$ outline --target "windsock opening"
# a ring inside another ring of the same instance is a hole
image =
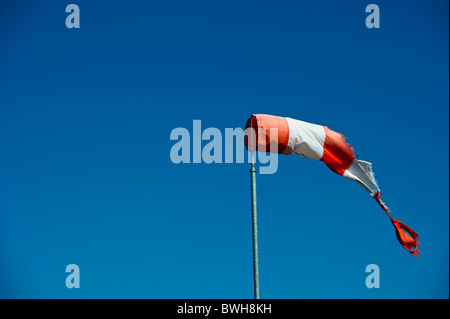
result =
[[[286,118],[282,117],[261,114],[255,115],[252,114],[247,121],[245,128],[246,132],[245,137],[245,144],[248,150],[267,152],[275,150],[275,152],[280,154],[284,152],[289,142],[289,126]],[[250,124],[254,131],[254,147],[252,148],[251,138],[249,130],[250,130]],[[271,130],[275,129],[278,134],[271,134]],[[270,145],[273,145],[271,149]]]

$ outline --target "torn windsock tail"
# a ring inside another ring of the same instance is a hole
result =
[[[417,246],[421,243],[416,239],[420,236],[416,233],[409,227],[398,220],[392,218],[389,213],[389,209],[381,199],[381,193],[379,189],[373,197],[387,214],[395,228],[397,238],[401,245],[413,255],[413,256],[418,257],[422,252],[418,251]]]
[[[381,200],[381,193],[373,172],[371,163],[364,161],[353,159],[348,167],[343,171],[342,176],[343,176],[357,182],[366,189],[386,213],[389,217],[395,229],[397,238],[401,245],[414,256],[417,257],[421,252],[417,250],[417,245],[421,243],[416,239],[420,236],[410,228],[399,221],[390,217],[389,210],[387,207]],[[347,143],[344,148],[349,150],[350,146]],[[338,174],[341,172],[333,170]],[[333,168],[329,166],[332,170]]]
[[[372,170],[372,164],[368,162],[360,160],[355,159],[345,171],[343,174],[343,176],[349,179],[353,180],[357,182],[362,186],[373,196],[376,194],[379,189],[377,181],[375,180],[374,173]]]

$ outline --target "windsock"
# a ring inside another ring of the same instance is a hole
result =
[[[289,155],[293,153],[304,157],[322,161],[335,173],[357,182],[374,198],[390,219],[395,229],[397,238],[401,245],[415,257],[422,253],[417,250],[417,245],[421,243],[416,240],[419,236],[410,228],[399,221],[391,217],[389,209],[381,199],[381,192],[375,179],[371,163],[356,159],[353,148],[346,142],[346,138],[341,134],[331,130],[328,127],[309,123],[291,118],[260,114],[250,115],[245,128],[253,128],[254,135],[253,142],[249,142],[250,134],[245,134],[245,145],[250,151],[273,152],[280,154]],[[271,130],[276,129],[277,134],[271,134]]]

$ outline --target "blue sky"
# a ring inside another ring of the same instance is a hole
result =
[[[378,29],[365,28],[365,1],[85,1],[75,1],[80,8],[80,29],[65,28],[67,1],[1,1],[0,10],[0,298],[253,298],[249,164],[172,164],[170,132],[178,126],[192,131],[193,120],[201,119],[203,128],[214,127],[219,129],[243,127],[250,113],[262,113],[285,116],[325,126],[344,134],[362,160],[371,161],[385,201],[394,216],[420,234],[422,258],[414,258],[400,246],[388,217],[361,186],[331,172],[323,163],[295,156],[280,156],[276,175],[257,175],[260,274],[261,298],[448,298],[449,268],[449,188],[448,1],[378,1],[382,26]],[[80,289],[66,289],[66,265],[74,263],[80,267]],[[376,263],[380,269],[380,289],[367,289],[365,267]]]

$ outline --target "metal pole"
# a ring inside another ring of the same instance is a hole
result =
[[[254,281],[254,299],[260,299],[259,286],[259,272],[258,251],[258,247],[257,224],[257,214],[256,191],[256,169],[254,163],[252,162],[250,171],[251,177],[251,197],[252,219],[252,223],[253,245],[253,259]]]

